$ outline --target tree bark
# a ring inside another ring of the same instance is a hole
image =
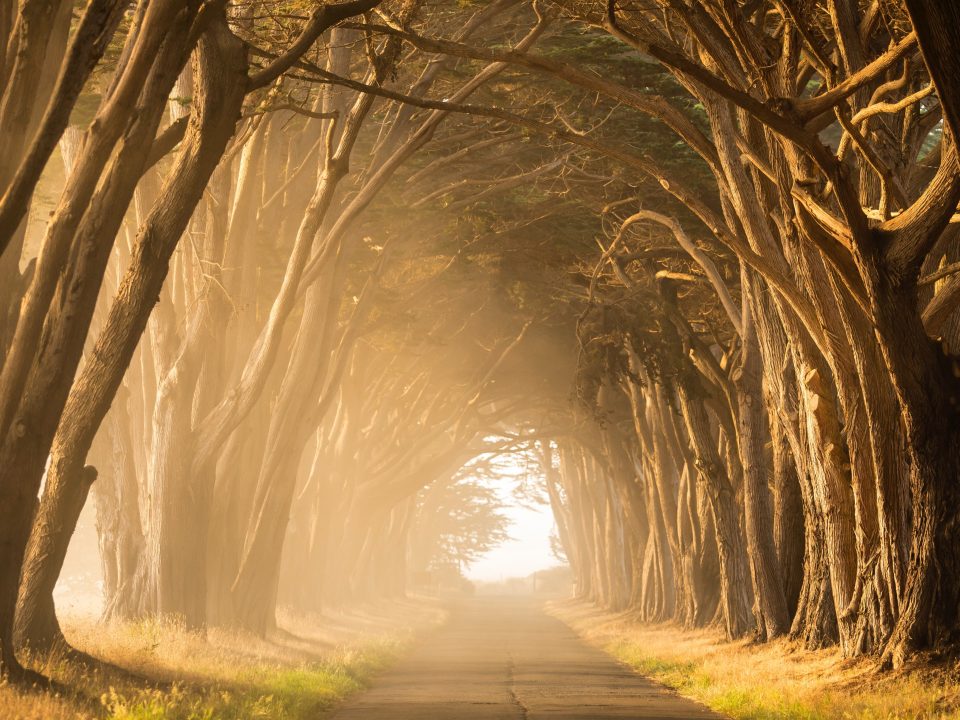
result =
[[[752,313],[744,313],[741,357],[738,376],[736,380],[738,404],[738,433],[740,456],[744,478],[745,526],[748,545],[747,550],[754,590],[757,621],[761,639],[772,639],[788,632],[790,620],[780,570],[777,561],[767,481],[768,471],[766,457],[763,450],[764,436],[763,398],[759,349]]]
[[[86,494],[79,471],[97,431],[117,391],[166,276],[170,258],[233,131],[240,111],[246,74],[245,52],[224,25],[212,25],[201,41],[198,57],[197,109],[182,150],[157,204],[141,229],[134,256],[94,350],[67,399],[51,451],[52,458],[22,582],[23,608],[31,619],[22,626],[23,639],[33,645],[49,644],[48,629],[55,621],[29,612],[30,599],[51,594]],[[196,503],[187,503],[184,508],[203,507]],[[52,600],[47,599],[45,608],[52,609]],[[80,503],[75,500],[82,491]]]

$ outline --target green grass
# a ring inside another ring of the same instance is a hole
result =
[[[114,720],[296,720],[315,718],[350,695],[364,688],[372,677],[396,658],[405,643],[398,641],[383,641],[358,649],[352,649],[331,660],[308,663],[293,667],[259,667],[243,670],[228,682],[204,686],[177,684],[166,690],[146,689],[118,690],[112,687],[100,698],[107,718]]]
[[[158,619],[103,625],[84,620],[71,621],[67,637],[80,649],[128,671],[106,668],[94,669],[54,655],[34,659],[33,667],[58,682],[58,691],[32,691],[0,683],[0,720],[319,720],[344,699],[366,687],[374,677],[407,649],[419,632],[443,623],[445,611],[434,601],[409,600],[318,616],[285,619],[286,631],[269,640],[247,633],[216,629],[203,633],[191,631],[172,619]]]
[[[956,688],[939,682],[933,683],[910,677],[890,678],[888,682],[870,683],[858,688],[851,686],[833,688],[810,681],[792,682],[785,678],[780,682],[772,682],[761,674],[751,677],[740,672],[731,672],[728,664],[705,659],[697,660],[670,659],[650,654],[638,641],[621,639],[606,643],[605,650],[640,674],[654,679],[662,684],[715,710],[738,720],[917,720],[921,718],[960,718],[960,712],[947,700]]]
[[[649,625],[634,621],[627,615],[608,614],[585,603],[554,603],[551,611],[585,638],[636,671],[724,715],[739,720],[960,720],[960,665],[932,667],[920,665],[904,672],[879,672],[875,661],[868,658],[856,660],[844,659],[836,648],[809,650],[784,639],[768,643],[754,643],[747,640],[727,642],[717,628],[685,630],[670,624]]]

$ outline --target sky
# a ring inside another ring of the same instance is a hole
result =
[[[498,581],[513,577],[527,576],[535,571],[561,564],[551,551],[549,538],[555,524],[548,504],[533,509],[511,504],[504,511],[513,522],[508,532],[513,539],[490,551],[464,571],[469,579],[483,581]],[[509,490],[504,487],[501,495],[506,503],[515,502]]]

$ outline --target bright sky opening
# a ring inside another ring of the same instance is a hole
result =
[[[503,511],[512,521],[509,533],[512,539],[491,550],[465,570],[465,575],[472,580],[487,581],[499,581],[514,577],[524,577],[536,571],[562,564],[551,551],[550,537],[555,525],[549,506],[524,507],[514,504],[510,504]],[[503,489],[502,493],[505,503],[511,503],[513,499],[508,489]]]

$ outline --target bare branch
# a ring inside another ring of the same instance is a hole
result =
[[[277,57],[268,65],[249,79],[248,92],[268,85],[296,64],[303,55],[326,30],[345,19],[368,11],[380,4],[383,0],[352,0],[336,4],[324,3],[313,12],[298,37],[284,53]]]

